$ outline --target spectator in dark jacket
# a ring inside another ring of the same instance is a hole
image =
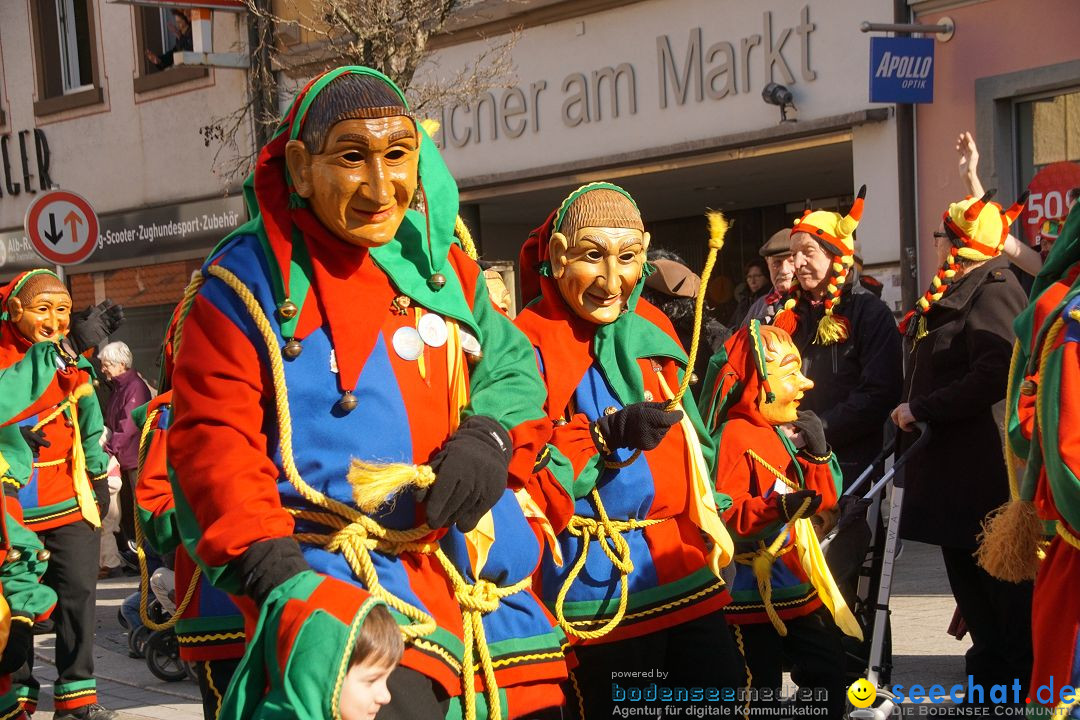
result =
[[[861,215],[864,187],[848,215],[822,211],[807,211],[792,229],[791,245],[799,287],[792,310],[799,319],[793,337],[803,357],[803,373],[816,384],[803,400],[802,408],[814,411],[821,418],[828,440],[840,463],[847,487],[882,449],[884,426],[900,397],[903,379],[900,339],[889,307],[860,285],[852,269],[854,253],[853,232]]]
[[[112,385],[112,393],[105,408],[104,422],[111,432],[104,448],[106,452],[116,457],[120,467],[123,486],[120,491],[121,509],[121,528],[126,540],[135,541],[134,526],[134,493],[138,465],[139,443],[141,430],[131,417],[131,411],[150,401],[151,393],[146,383],[133,367],[133,358],[129,348],[124,342],[113,342],[101,347],[98,355],[103,375]]]
[[[1026,304],[1025,293],[1001,254],[1010,222],[1021,212],[1018,204],[1004,211],[987,196],[979,200],[972,198],[950,205],[934,238],[941,268],[931,287],[903,322],[911,357],[903,402],[891,415],[901,430],[910,431],[915,421],[927,422],[932,434],[922,455],[908,467],[901,528],[901,537],[941,546],[950,585],[974,643],[966,654],[966,672],[985,687],[1020,681],[1024,698],[1032,664],[1031,629],[1031,584],[999,581],[977,566],[973,554],[981,522],[989,512],[1009,499],[1008,479],[999,432],[1014,336],[1013,321]]]
[[[747,263],[744,270],[744,292],[740,298],[736,307],[731,316],[728,324],[733,327],[738,327],[748,312],[751,306],[770,292],[771,288],[769,270],[765,260],[760,257],[755,257]]]
[[[185,51],[189,52],[193,50],[193,36],[191,23],[189,17],[184,11],[177,9],[172,10],[173,21],[171,29],[176,38],[171,48],[159,56],[149,49],[145,49],[145,58],[159,70],[164,70],[174,65],[173,53],[180,51]]]
[[[767,265],[771,286],[771,290],[754,301],[741,321],[740,325],[748,325],[753,318],[766,323],[770,323],[781,305],[781,301],[790,291],[795,283],[794,266],[790,238],[791,232],[789,228],[783,228],[772,235],[758,251]]]

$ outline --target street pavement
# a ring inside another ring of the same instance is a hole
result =
[[[970,638],[959,641],[946,633],[955,605],[950,593],[938,548],[916,543],[906,543],[897,563],[892,602],[894,661],[893,682],[908,686],[913,683],[949,685],[964,681],[963,654],[970,646]],[[197,686],[188,680],[173,683],[163,682],[152,675],[143,660],[129,658],[125,631],[118,625],[117,612],[125,596],[137,590],[137,578],[102,580],[98,586],[97,629],[95,656],[100,703],[119,712],[122,720],[197,720],[202,717]],[[53,661],[53,636],[37,637],[37,674],[42,683],[41,707],[34,720],[52,720],[51,689],[56,676]]]

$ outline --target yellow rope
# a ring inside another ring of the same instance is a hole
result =
[[[731,625],[738,649],[743,659],[746,678],[746,696],[743,714],[745,717],[749,717],[751,692],[753,677],[749,665],[746,660],[746,653],[744,640],[740,625],[736,623],[732,623]]]
[[[1009,436],[1008,420],[1005,425],[1004,449],[1011,500],[1019,500],[1019,482],[1017,476],[1017,458],[1010,442]],[[1014,343],[1006,389],[1006,413],[1013,413],[1013,377],[1019,369],[1019,361],[1021,354],[1021,345],[1018,338]]]
[[[211,661],[204,661],[204,670],[206,674],[208,687],[212,693],[215,701],[215,705],[214,716],[215,720],[219,717],[223,698],[221,693],[216,686],[213,680]]]
[[[153,631],[167,630],[174,627],[189,605],[199,584],[202,568],[195,567],[184,596],[171,617],[165,623],[157,623],[151,620],[148,613],[149,591],[149,574],[144,547],[144,530],[136,502],[134,523],[137,556],[140,576],[140,599],[139,612],[142,623]],[[148,413],[140,435],[137,473],[136,477],[141,477],[150,445],[149,441],[152,430],[162,412],[162,406],[157,406]]]
[[[67,457],[63,457],[48,461],[35,461],[31,464],[33,468],[41,468],[58,466],[67,463]]]
[[[1080,538],[1070,532],[1061,520],[1056,523],[1056,534],[1061,537],[1065,543],[1077,550],[1080,551]]]
[[[437,625],[431,616],[401,600],[382,587],[370,555],[372,549],[388,552],[432,551],[449,576],[462,612],[466,663],[461,666],[466,720],[475,720],[475,669],[471,664],[475,645],[488,694],[489,718],[501,718],[501,703],[494,673],[493,661],[480,623],[483,615],[496,609],[500,599],[526,589],[531,583],[531,577],[502,589],[483,579],[471,586],[435,543],[416,543],[418,539],[433,532],[427,525],[405,531],[386,528],[354,508],[319,492],[306,483],[299,474],[293,455],[291,414],[281,351],[269,320],[252,293],[235,274],[219,265],[212,265],[207,272],[223,281],[241,300],[262,337],[267,348],[271,368],[279,433],[279,446],[282,468],[287,480],[304,499],[325,512],[288,509],[295,517],[321,523],[335,530],[332,534],[300,533],[295,535],[297,541],[321,545],[330,552],[341,552],[352,570],[372,594],[411,620],[413,624],[401,630],[406,640],[413,639],[434,631]],[[415,466],[417,481],[431,472],[428,466]]]
[[[766,613],[779,635],[783,637],[787,635],[787,629],[772,603],[772,590],[771,575],[772,567],[777,559],[791,550],[795,545],[783,547],[788,532],[793,532],[789,525],[803,516],[810,504],[812,498],[805,498],[796,512],[767,547],[761,541],[757,550],[736,555],[734,559],[738,563],[751,566]]]
[[[770,464],[755,452],[751,449],[747,449],[747,455],[766,469],[777,479],[782,481],[786,485],[794,489],[799,489],[797,484],[787,478],[785,474]]]
[[[627,609],[628,593],[628,576],[634,569],[629,546],[622,534],[624,532],[657,524],[668,519],[614,521],[609,518],[597,490],[593,488],[591,497],[599,515],[599,519],[578,515],[572,516],[566,528],[570,534],[581,538],[581,547],[578,557],[564,581],[556,599],[555,609],[557,622],[567,635],[586,640],[597,639],[609,633],[621,622]],[[564,611],[565,600],[569,590],[586,564],[590,544],[594,539],[600,543],[600,548],[620,573],[620,599],[617,611],[603,626],[594,630],[583,630],[576,627],[573,622],[566,619]]]
[[[700,338],[703,320],[704,306],[708,283],[713,270],[718,252],[723,247],[724,239],[730,224],[719,211],[709,211],[707,215],[710,229],[709,249],[701,277],[700,285],[695,301],[695,309],[692,339],[688,357],[688,362],[683,379],[677,392],[667,406],[668,411],[681,408],[681,402],[690,385],[700,345]]]
[[[460,241],[464,250],[471,259],[478,260],[478,253],[470,231],[462,218],[459,214],[455,220],[454,234]]]

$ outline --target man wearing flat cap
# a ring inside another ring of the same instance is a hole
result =
[[[772,288],[770,292],[759,298],[751,305],[740,325],[746,326],[753,318],[769,325],[781,305],[781,300],[792,287],[795,281],[793,256],[790,247],[790,229],[784,228],[773,234],[759,250],[759,254],[765,261],[768,266]]]

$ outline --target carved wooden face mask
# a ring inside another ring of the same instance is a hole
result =
[[[384,245],[393,239],[411,203],[418,185],[419,139],[418,132],[411,118],[400,115],[371,119],[345,119],[333,125],[327,134],[323,152],[311,154],[300,140],[291,140],[286,147],[287,164],[298,194],[307,200],[312,212],[333,235],[353,245],[368,248]]]
[[[624,310],[642,274],[650,236],[638,229],[603,227],[581,227],[570,240],[560,233],[552,234],[550,249],[553,276],[563,299],[578,316],[595,324],[607,324],[615,321]]]
[[[10,299],[8,304],[12,322],[23,336],[32,342],[49,342],[58,343],[67,332],[69,327],[72,301],[68,292],[59,288],[47,287],[29,297],[23,293]]]
[[[813,388],[815,384],[801,372],[801,354],[792,342],[762,328],[762,337],[769,388],[774,396],[773,402],[765,402],[765,391],[762,387],[758,405],[761,415],[772,425],[779,425],[796,421],[799,404],[805,392]]]

